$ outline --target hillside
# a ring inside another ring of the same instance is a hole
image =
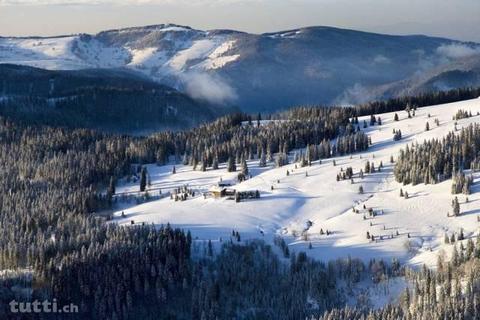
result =
[[[478,68],[467,66],[463,61],[479,54],[479,44],[425,36],[393,36],[327,27],[311,27],[266,34],[251,34],[229,30],[198,30],[182,26],[168,24],[103,31],[95,35],[84,34],[58,37],[0,38],[0,63],[10,63],[59,70],[73,70],[99,68],[124,68],[187,93],[194,98],[208,101],[215,104],[237,105],[247,112],[270,112],[293,105],[318,104],[350,104],[399,95],[403,89],[418,92],[426,90],[446,90],[451,88],[478,85]],[[421,74],[431,75],[421,80],[423,86],[411,80]],[[456,79],[455,72],[468,72],[468,78]],[[439,76],[453,80],[439,82]]]
[[[247,161],[252,178],[231,187],[240,190],[259,190],[261,198],[238,202],[225,199],[204,198],[202,194],[221,181],[236,181],[238,172],[228,172],[222,163],[219,170],[195,171],[189,166],[175,165],[176,173],[172,174],[173,165],[158,166],[153,164],[147,166],[151,185],[147,189],[151,196],[156,196],[160,188],[163,194],[186,185],[196,193],[185,201],[173,201],[169,197],[136,205],[123,202],[118,204],[115,221],[120,224],[143,223],[159,225],[169,223],[191,231],[194,237],[203,240],[211,240],[217,243],[230,239],[233,229],[240,233],[242,240],[258,238],[271,242],[277,236],[283,237],[294,251],[306,251],[308,255],[323,260],[348,256],[360,258],[367,262],[372,258],[382,258],[389,260],[395,257],[410,265],[426,264],[434,268],[439,254],[449,258],[452,246],[443,243],[445,235],[459,234],[462,228],[466,238],[474,237],[478,230],[478,203],[480,196],[478,189],[479,173],[473,172],[474,182],[467,203],[465,195],[458,195],[462,214],[457,217],[446,217],[452,211],[451,202],[454,196],[450,192],[452,183],[450,179],[434,185],[403,185],[395,181],[390,157],[396,158],[401,148],[430,139],[440,139],[452,131],[479,121],[480,99],[419,108],[411,119],[405,111],[397,112],[400,121],[394,121],[394,113],[380,114],[382,124],[360,129],[371,138],[372,144],[366,152],[314,162],[309,166],[301,168],[293,162],[294,154],[304,150],[290,151],[291,164],[275,169],[273,162],[264,168],[258,167],[258,160]],[[121,181],[117,187],[116,194],[138,194],[138,183]],[[365,175],[362,180],[358,175],[359,170],[364,168],[367,161],[374,163],[376,168],[383,163],[381,171]],[[347,180],[336,182],[336,174],[352,166],[354,174],[354,184]],[[456,121],[452,118],[460,109],[472,112],[472,117]],[[401,130],[403,138],[397,142],[392,139],[392,130]],[[368,208],[372,208],[378,215],[372,219],[368,214]],[[401,190],[409,194],[408,200],[399,196]],[[377,239],[373,242],[366,237],[367,231]],[[370,120],[368,116],[359,118],[360,124]],[[431,130],[424,131],[428,121]],[[358,193],[361,185],[364,190],[363,194]],[[352,208],[358,209],[358,213],[354,213]]]
[[[385,97],[411,95],[415,95],[423,92],[440,91],[447,90],[451,88],[458,88],[474,86],[480,82],[480,54],[476,53],[467,56],[457,61],[447,63],[422,73],[416,74],[410,78],[394,83],[377,87],[375,90],[377,95]]]
[[[0,64],[0,114],[15,119],[35,123],[97,129],[116,132],[142,133],[168,129],[186,128],[208,121],[233,110],[233,108],[213,106],[206,102],[199,102],[173,88],[156,83],[146,78],[126,71],[111,69],[92,69],[64,71],[53,71],[17,65]]]

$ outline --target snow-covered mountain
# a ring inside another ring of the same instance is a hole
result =
[[[228,30],[215,30],[205,31],[169,24],[104,31],[94,35],[85,34],[54,37],[0,38],[0,63],[8,63],[26,65],[49,69],[124,68],[139,72],[156,81],[185,91],[195,98],[205,99],[218,104],[235,104],[247,111],[270,111],[293,105],[306,104],[353,103],[390,95],[403,90],[420,74],[431,74],[433,78],[445,69],[453,73],[460,68],[465,60],[480,56],[480,46],[476,44],[423,36],[392,36],[326,27],[312,27],[260,35]],[[478,69],[462,70],[474,73],[462,81],[444,82],[442,86],[424,86],[429,89],[444,88],[460,83],[465,86],[479,84]],[[395,90],[388,90],[393,86],[397,86]]]

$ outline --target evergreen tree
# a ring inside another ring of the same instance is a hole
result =
[[[140,182],[140,191],[143,192],[145,191],[147,183],[147,171],[146,167],[142,167],[141,171]]]
[[[459,216],[460,214],[460,205],[457,197],[455,197],[452,204],[453,212],[454,216]]]
[[[249,172],[247,163],[245,159],[243,159],[241,165],[242,166],[241,171],[245,176],[248,176]]]
[[[236,170],[236,165],[235,161],[233,157],[229,157],[227,163],[227,171],[230,172],[235,172]]]
[[[361,185],[360,185],[358,190],[359,194],[363,194],[364,192],[363,186]]]
[[[213,170],[217,170],[219,167],[218,158],[216,155],[213,160],[212,167]]]
[[[259,163],[259,167],[266,167],[266,156],[264,150],[262,149],[261,151]]]
[[[116,190],[115,189],[115,181],[113,175],[111,178],[110,176],[109,186],[107,192],[108,194],[113,195],[114,195]]]
[[[394,134],[393,140],[396,141],[401,140],[402,138],[402,134],[400,129],[399,129],[395,131]]]

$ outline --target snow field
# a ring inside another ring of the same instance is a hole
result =
[[[476,216],[480,213],[479,174],[475,173],[472,191],[467,204],[464,195],[459,195],[462,215],[458,217],[447,217],[447,212],[451,212],[451,179],[435,185],[404,186],[395,181],[390,156],[396,157],[400,149],[409,144],[435,138],[441,138],[454,129],[455,121],[451,119],[459,109],[470,111],[475,116],[457,121],[458,129],[480,120],[480,99],[466,101],[417,109],[415,116],[409,120],[405,111],[397,112],[401,121],[393,121],[394,113],[381,114],[382,124],[362,129],[372,138],[372,145],[368,151],[356,154],[313,162],[311,167],[296,168],[294,163],[276,169],[271,162],[267,168],[258,168],[258,160],[247,161],[252,178],[233,187],[239,190],[260,190],[261,199],[238,202],[225,199],[205,198],[201,195],[220,180],[235,180],[237,173],[227,173],[224,163],[219,170],[193,171],[190,166],[176,165],[176,174],[171,174],[173,165],[157,166],[153,164],[147,166],[151,181],[151,189],[161,188],[163,193],[185,184],[197,191],[195,197],[177,202],[167,198],[138,205],[126,204],[115,213],[118,224],[127,224],[131,221],[158,224],[170,223],[175,226],[190,230],[196,239],[217,241],[230,239],[232,230],[239,230],[242,239],[262,238],[269,242],[276,236],[282,236],[293,250],[302,250],[314,258],[326,260],[350,256],[368,261],[372,258],[390,260],[394,257],[407,264],[435,266],[439,254],[448,258],[453,247],[443,242],[445,234],[457,233],[463,228],[467,239],[477,234],[479,227]],[[366,161],[374,162],[376,169],[382,161],[383,169],[372,174],[365,174],[363,179],[358,178],[358,172],[364,168]],[[336,182],[336,174],[351,166],[354,172],[354,184],[348,180]],[[125,183],[117,187],[117,193],[138,191],[138,183]],[[403,138],[399,141],[393,141],[393,129],[401,129]],[[409,199],[399,197],[400,188],[409,193]],[[367,211],[370,207],[379,214],[371,219]],[[367,231],[379,240],[372,242],[366,238]],[[368,116],[360,119],[360,128],[365,120],[370,121]],[[430,125],[430,131],[424,131],[427,120]],[[364,194],[358,194],[360,184],[364,190]],[[441,122],[438,128],[434,122],[436,118]],[[127,217],[120,217],[122,210]],[[291,174],[286,176],[287,169]],[[360,212],[355,213],[353,207]]]

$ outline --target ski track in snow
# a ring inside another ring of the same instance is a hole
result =
[[[276,235],[282,235],[293,251],[305,251],[308,255],[321,260],[327,260],[352,256],[367,261],[372,258],[390,260],[394,258],[413,266],[427,265],[435,267],[438,255],[450,256],[452,246],[443,244],[444,233],[459,232],[462,227],[467,238],[477,234],[479,226],[476,216],[480,214],[479,172],[474,174],[475,181],[469,203],[465,203],[465,195],[458,195],[464,215],[454,218],[446,216],[451,209],[451,179],[435,185],[403,186],[395,181],[390,156],[396,157],[400,149],[411,143],[442,137],[454,129],[453,115],[460,109],[471,111],[474,117],[458,120],[458,129],[480,120],[480,98],[455,103],[419,108],[415,117],[408,119],[405,111],[397,112],[400,118],[398,122],[393,121],[394,113],[381,114],[382,124],[362,129],[371,137],[373,144],[368,151],[347,156],[324,159],[320,165],[317,160],[309,167],[295,169],[293,163],[281,168],[274,168],[272,163],[266,168],[258,168],[258,160],[247,161],[252,178],[233,187],[239,190],[259,190],[262,198],[238,203],[225,199],[204,199],[201,194],[219,181],[220,177],[224,180],[234,180],[237,173],[228,173],[223,163],[219,170],[193,171],[190,166],[176,165],[177,174],[171,175],[172,165],[161,166],[147,165],[153,188],[160,188],[164,191],[186,184],[197,191],[196,196],[183,202],[175,202],[167,198],[137,205],[126,205],[115,212],[115,221],[120,224],[129,224],[131,220],[159,225],[169,223],[177,227],[191,230],[193,237],[202,240],[229,240],[232,229],[239,230],[242,240],[258,238],[271,242]],[[363,169],[367,160],[374,163],[377,170],[381,160],[384,166],[381,172],[366,174],[362,181],[358,176],[359,169]],[[340,168],[353,167],[355,175],[353,185],[349,180],[337,182],[336,176]],[[117,192],[138,191],[138,183],[123,183],[117,187]],[[363,214],[371,207],[379,212],[385,211],[372,219],[363,220]],[[301,233],[309,219],[313,224],[308,230],[308,241],[304,241]],[[393,141],[392,129],[401,129],[403,140]],[[366,239],[366,231],[378,238],[383,235],[384,239],[372,242]],[[399,197],[400,188],[409,193],[409,200]],[[328,236],[319,234],[321,229],[333,232]],[[430,123],[430,131],[424,132],[426,121]],[[364,194],[358,194],[359,185],[364,187]],[[360,215],[352,211],[353,205],[360,210]],[[364,119],[370,121],[368,116],[359,119],[361,128]],[[439,128],[433,123],[436,117],[440,122]],[[122,209],[126,215],[125,219],[120,217]],[[307,249],[310,241],[313,248]],[[288,168],[290,175],[285,176]]]

